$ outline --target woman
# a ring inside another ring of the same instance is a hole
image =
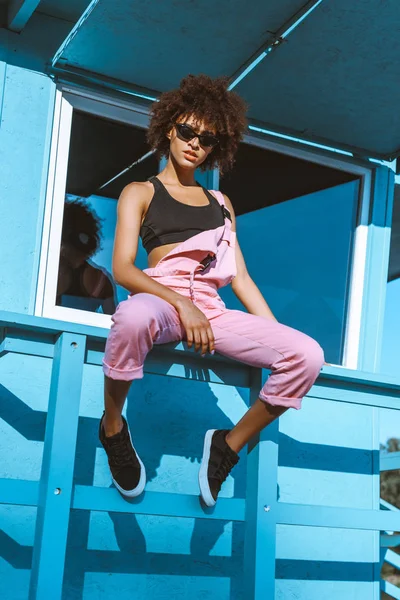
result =
[[[168,158],[167,165],[160,174],[146,182],[135,182],[124,188],[118,203],[118,216],[113,257],[113,273],[116,281],[132,294],[116,308],[103,362],[105,377],[105,411],[100,422],[99,437],[107,453],[113,480],[118,490],[127,497],[137,496],[144,490],[146,478],[144,465],[133,446],[128,426],[121,413],[132,380],[143,377],[143,361],[153,345],[184,340],[202,354],[217,352],[253,366],[271,369],[271,374],[261,390],[257,400],[232,430],[208,430],[205,435],[203,456],[199,473],[200,494],[207,507],[215,504],[222,484],[239,458],[238,453],[252,437],[291,407],[299,409],[302,398],[311,388],[324,362],[323,352],[318,343],[303,333],[278,323],[248,272],[236,238],[235,213],[229,198],[219,192],[210,192],[195,183],[195,169],[217,167],[223,172],[230,168],[246,126],[245,105],[237,94],[227,90],[228,79],[189,75],[182,80],[179,89],[164,93],[153,107],[148,136],[151,146]],[[218,288],[229,283],[249,313],[227,309],[217,292]],[[142,272],[134,266],[139,234],[148,253],[149,268]]]

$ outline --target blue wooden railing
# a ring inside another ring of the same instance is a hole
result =
[[[245,522],[245,560],[246,600],[258,600],[275,597],[276,528],[278,524],[355,529],[381,532],[400,531],[400,510],[372,510],[283,503],[277,497],[278,451],[278,422],[264,430],[248,449],[246,498],[220,499],[213,510],[202,507],[197,496],[147,491],[139,498],[128,502],[114,489],[75,484],[73,479],[83,370],[84,364],[100,365],[108,330],[0,311],[0,357],[9,352],[51,358],[53,362],[40,482],[0,478],[0,504],[37,506],[37,515],[30,585],[30,600],[61,600],[68,529],[71,509],[214,519]],[[145,372],[249,388],[251,400],[256,398],[265,372],[216,355],[199,361],[196,355],[179,344],[156,347],[146,359]],[[320,399],[376,407],[398,409],[400,405],[400,382],[378,376],[335,367],[324,367],[319,378],[308,395]],[[400,598],[397,589],[382,582],[382,587],[395,598]],[[377,560],[374,580],[379,581],[381,564]],[[386,560],[398,562],[397,554],[386,554]],[[375,473],[380,473],[377,463]]]
[[[380,537],[381,544],[381,565],[386,562],[400,571],[400,555],[395,552],[391,549],[400,546],[400,535],[392,532],[383,531]],[[400,452],[386,453],[388,452],[381,452],[380,459],[380,472],[400,469]],[[381,589],[388,597],[400,600],[400,589],[391,583],[382,579],[381,584]],[[381,508],[396,513],[400,517],[400,509],[381,499]]]

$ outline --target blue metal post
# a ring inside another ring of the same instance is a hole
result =
[[[394,173],[386,167],[380,166],[375,169],[374,177],[372,206],[368,228],[366,272],[363,300],[363,311],[358,369],[371,372],[378,372],[382,344],[383,324],[384,318],[389,260],[394,188]]]
[[[275,599],[276,526],[277,510],[278,440],[279,425],[277,420],[261,432],[248,448],[247,465],[245,550],[246,598],[253,600]],[[266,371],[253,368],[252,373],[252,378],[250,391],[252,404],[258,397],[262,380],[261,376],[266,377]]]
[[[37,516],[29,596],[29,600],[60,600],[62,596],[63,577],[72,490],[74,462],[77,433],[86,337],[82,335],[62,333],[55,345],[43,457],[39,494],[39,502]]]

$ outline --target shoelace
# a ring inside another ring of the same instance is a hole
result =
[[[219,485],[219,490],[222,484],[226,479],[235,464],[234,460],[227,454],[225,454],[222,459],[215,473],[212,477],[213,479],[217,480]]]
[[[131,446],[129,436],[124,436],[121,440],[113,441],[109,446],[109,459],[112,466],[120,468],[127,466],[138,466],[138,462],[136,458],[135,454]]]

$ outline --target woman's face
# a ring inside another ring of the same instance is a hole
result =
[[[181,168],[194,170],[204,162],[213,149],[212,147],[202,146],[197,137],[187,141],[181,137],[176,127],[173,127],[167,135],[170,140],[170,154],[173,156],[174,160]],[[217,133],[213,128],[206,127],[203,121],[196,119],[195,116],[184,116],[177,119],[177,123],[184,123],[189,126],[198,134],[208,133],[214,135]]]

